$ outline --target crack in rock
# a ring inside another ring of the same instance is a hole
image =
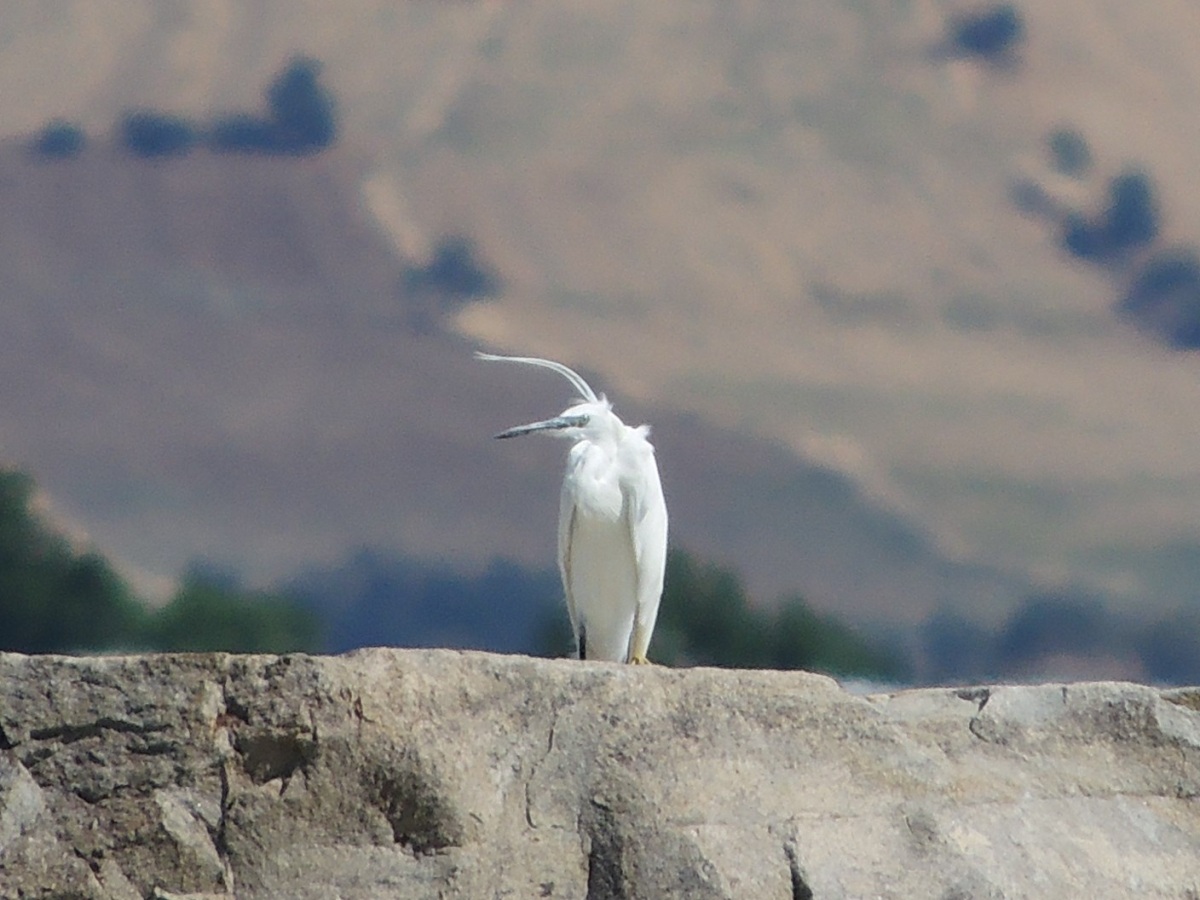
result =
[[[74,743],[85,738],[96,737],[107,731],[125,734],[145,735],[157,733],[168,730],[169,725],[158,723],[138,723],[114,718],[104,717],[88,723],[78,724],[65,724],[47,728],[32,730],[29,735],[32,740],[43,741],[58,740],[65,744]]]
[[[812,889],[808,885],[806,876],[798,858],[798,851],[794,841],[786,841],[783,848],[788,865],[791,891],[791,900],[813,900],[814,896]]]
[[[1002,745],[1006,742],[995,730],[994,726],[979,716],[992,698],[992,690],[987,687],[974,687],[955,691],[955,695],[960,699],[976,704],[976,714],[968,721],[968,729],[972,736],[986,743]]]
[[[555,736],[559,718],[559,708],[553,707],[551,713],[551,721],[548,733],[546,749],[539,757],[530,764],[529,774],[525,781],[524,789],[525,799],[525,818],[528,825],[535,829],[539,827],[534,821],[532,808],[533,804],[532,792],[534,780],[541,765],[548,759],[554,748]]]
[[[991,698],[992,690],[987,687],[975,687],[971,688],[956,690],[954,695],[963,700],[976,703],[977,705],[977,713],[982,711]]]

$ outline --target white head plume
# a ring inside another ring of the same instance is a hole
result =
[[[583,400],[594,403],[601,402],[599,398],[584,379],[575,371],[564,365],[555,361],[540,358],[507,356],[491,354],[480,351],[476,351],[475,355],[477,359],[492,361],[505,361],[526,364],[550,369],[560,374],[571,382]]]

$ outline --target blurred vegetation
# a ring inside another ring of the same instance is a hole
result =
[[[212,151],[282,155],[304,155],[318,152],[332,145],[337,137],[336,99],[319,81],[321,63],[311,57],[299,56],[290,60],[272,81],[265,93],[265,113],[236,112],[219,116],[209,125],[200,125],[176,114],[150,109],[129,110],[122,115],[117,126],[118,141],[129,153],[141,158],[166,158],[186,155],[203,141]],[[34,154],[44,159],[68,159],[78,156],[86,147],[86,136],[80,126],[56,118],[46,124],[31,140],[30,147]]]
[[[362,549],[335,566],[310,569],[289,581],[287,593],[302,598],[309,607],[319,612],[326,627],[322,647],[329,652],[341,652],[363,646],[440,647],[532,654],[545,649],[544,630],[562,606],[557,572],[527,569],[511,562],[496,560],[479,572],[464,572],[458,567],[412,559],[396,553]]]
[[[268,119],[274,134],[276,152],[299,154],[313,152],[331,145],[336,137],[335,103],[332,95],[318,83],[321,64],[312,58],[299,57],[292,60],[272,83],[267,92],[267,100],[270,113]]]
[[[995,629],[987,629],[946,609],[939,610],[920,626],[923,653],[922,682],[940,683],[1040,676],[1048,663],[1052,671],[1059,659],[1087,660],[1091,665],[1108,663],[1160,684],[1200,684],[1200,610],[1183,608],[1149,620],[1113,612],[1099,598],[1069,593],[1032,595]]]
[[[37,514],[33,479],[18,470],[0,469],[0,650],[27,652],[199,651],[220,650],[235,652],[343,651],[363,646],[446,647],[563,656],[574,649],[557,574],[498,561],[477,573],[363,550],[335,568],[309,570],[280,591],[246,590],[233,576],[197,567],[186,573],[170,602],[154,610],[141,601],[103,556],[75,547]],[[797,596],[769,605],[753,603],[735,572],[673,549],[668,557],[665,587],[650,655],[658,664],[811,670],[890,681],[940,683],[1034,677],[1053,672],[1057,661],[1076,659],[1163,684],[1200,684],[1200,608],[1184,607],[1149,619],[1115,613],[1096,597],[1081,593],[1031,595],[997,627],[987,628],[946,607],[929,617],[919,628],[919,656],[914,664],[903,650],[882,647],[835,617],[817,613]]]
[[[311,609],[288,596],[265,592],[244,590],[233,580],[194,571],[188,574],[170,603],[147,618],[143,632],[143,643],[157,650],[178,651],[282,652],[320,649],[322,628],[319,618]]]
[[[0,649],[33,652],[69,651],[75,649],[112,649],[128,642],[138,631],[144,617],[143,610],[108,564],[96,555],[74,551],[66,539],[46,527],[32,512],[33,481],[26,474],[4,469],[0,473]]]
[[[1004,672],[1012,672],[1046,657],[1069,655],[1095,658],[1106,654],[1121,655],[1119,630],[1113,616],[1097,600],[1081,596],[1033,596],[1015,610],[995,637],[994,655]]]
[[[206,141],[210,148],[218,152],[265,153],[273,152],[275,144],[275,136],[270,121],[251,113],[237,112],[218,117],[208,129]]]
[[[496,295],[501,289],[501,282],[495,270],[478,254],[472,241],[462,235],[448,235],[439,240],[427,264],[407,266],[400,277],[399,293],[404,300],[409,327],[416,333],[423,334],[435,331],[442,319],[470,301]]]
[[[1127,319],[1177,350],[1200,350],[1200,253],[1186,245],[1163,247],[1158,243],[1162,228],[1160,205],[1150,174],[1139,167],[1128,167],[1109,181],[1107,203],[1099,213],[1090,214],[1077,209],[1063,209],[1045,201],[1035,185],[1019,184],[1013,199],[1026,211],[1059,217],[1062,247],[1076,259],[1099,266],[1123,283],[1123,292],[1116,310]],[[1067,174],[1080,175],[1091,165],[1091,155],[1081,134],[1060,128],[1047,139],[1054,166]]]
[[[219,650],[276,652],[319,649],[319,621],[311,610],[289,597],[241,590],[234,583],[196,574],[190,575],[167,605],[153,611],[137,598],[108,562],[95,553],[77,550],[38,516],[33,506],[34,484],[29,475],[10,469],[0,471],[0,650],[36,653],[135,650]]]
[[[1089,171],[1093,161],[1090,147],[1084,137],[1076,130],[1066,127],[1060,127],[1051,133],[1047,140],[1054,168],[1060,172],[1072,177],[1081,177]]]
[[[1072,255],[1079,259],[1091,262],[1103,261],[1108,252],[1104,236],[1104,228],[1091,220],[1087,215],[1078,211],[1071,211],[1065,215],[1062,225],[1062,247]]]
[[[753,604],[736,574],[729,569],[699,560],[684,551],[672,550],[668,555],[665,585],[649,656],[656,663],[675,666],[697,665],[746,668],[802,669],[840,675],[900,681],[910,673],[903,657],[876,646],[839,619],[814,612],[800,597],[787,598],[771,606]],[[565,612],[554,620],[554,629],[546,629],[544,652],[559,654],[569,651],[572,643]]]
[[[79,125],[60,119],[55,119],[46,124],[35,136],[31,143],[31,150],[36,156],[46,159],[69,159],[78,156],[85,148],[87,142],[85,133]]]
[[[1200,685],[1200,609],[1180,609],[1163,615],[1135,632],[1137,642],[1149,678],[1158,683],[1185,685]]]
[[[663,598],[654,643],[656,660],[668,664],[816,670],[841,675],[901,678],[907,673],[901,659],[874,645],[838,619],[816,613],[799,597],[786,598],[773,605],[752,604],[736,573],[717,565],[700,561],[684,551],[669,552]]]
[[[1112,179],[1109,185],[1109,200],[1103,212],[1097,217],[1089,217],[1079,212],[1068,213],[1063,222],[1063,246],[1074,256],[1091,262],[1112,264],[1121,262],[1130,251],[1150,244],[1157,238],[1160,228],[1159,208],[1150,176],[1140,169],[1128,169]]]
[[[1138,322],[1143,328],[1158,335],[1171,345],[1180,349],[1200,349],[1200,259],[1192,248],[1178,247],[1160,251],[1152,255],[1135,274],[1119,306],[1120,311]]]
[[[996,675],[994,660],[994,636],[979,624],[963,617],[949,607],[944,607],[928,617],[920,627],[920,639],[924,658],[921,670],[921,681],[937,684],[949,684],[966,680],[984,680]]]
[[[180,116],[149,110],[136,110],[124,113],[118,127],[122,143],[133,155],[147,158],[181,156],[187,154],[194,146],[198,139],[197,129],[192,123]]]
[[[1157,238],[1160,228],[1160,216],[1157,199],[1148,173],[1139,169],[1129,169],[1112,178],[1109,189],[1110,198],[1105,220],[1108,243],[1119,252],[1148,244]]]
[[[951,25],[950,41],[955,50],[963,54],[983,57],[994,61],[1009,58],[1025,37],[1025,26],[1018,10],[1013,3],[1000,3],[962,14],[954,19]]]
[[[317,152],[331,146],[337,138],[336,102],[333,96],[319,81],[321,64],[313,58],[301,56],[291,60],[272,82],[266,93],[267,112],[263,115],[246,112],[238,112],[218,118],[209,130],[208,145],[217,152],[235,152],[286,155],[303,155]]]
[[[405,287],[409,290],[422,290],[435,292],[446,297],[468,299],[494,294],[499,288],[498,277],[478,256],[473,244],[468,238],[458,235],[452,235],[440,238],[427,265],[409,267],[404,274]]]

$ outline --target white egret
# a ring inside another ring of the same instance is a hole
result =
[[[667,541],[667,513],[653,447],[648,440],[649,426],[629,427],[617,417],[605,395],[597,395],[580,375],[560,363],[540,358],[501,356],[477,352],[479,359],[526,364],[550,369],[567,378],[578,392],[580,401],[554,418],[508,429],[495,437],[508,438],[542,431],[572,440],[562,487],[558,536],[558,562],[579,658],[644,664],[656,620],[663,586]]]

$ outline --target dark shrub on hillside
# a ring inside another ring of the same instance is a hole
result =
[[[1114,262],[1123,260],[1128,251],[1150,244],[1157,238],[1160,227],[1160,218],[1152,184],[1148,174],[1139,170],[1127,170],[1113,179],[1109,186],[1109,203],[1101,216],[1093,220],[1081,213],[1070,213],[1063,219],[1063,247],[1078,258],[1093,262]]]
[[[1165,617],[1150,625],[1140,640],[1140,652],[1148,674],[1152,680],[1162,683],[1191,685],[1200,684],[1200,611],[1183,611]]]
[[[1092,262],[1100,262],[1110,255],[1111,250],[1105,225],[1095,223],[1082,213],[1070,212],[1063,221],[1062,246],[1076,258]]]
[[[921,627],[921,643],[925,654],[928,681],[947,683],[996,674],[993,659],[993,635],[980,624],[967,619],[947,607],[931,615]]]
[[[413,333],[426,334],[436,331],[444,317],[471,301],[498,293],[501,287],[500,280],[491,267],[478,256],[471,241],[463,236],[443,237],[436,247],[429,262],[423,266],[410,266],[401,275],[398,292],[403,303],[408,327]]]
[[[315,152],[332,144],[336,137],[335,102],[331,94],[318,83],[320,63],[312,58],[298,56],[274,80],[267,93],[271,131],[276,152],[299,154]]]
[[[1055,200],[1041,183],[1037,179],[1020,177],[1014,180],[1009,189],[1009,196],[1014,205],[1021,211],[1029,214],[1047,217],[1056,217],[1059,211],[1059,207]]]
[[[1182,349],[1200,349],[1200,259],[1192,248],[1175,248],[1157,254],[1147,261],[1137,273],[1119,307],[1120,311],[1148,330],[1159,335],[1172,345]]]
[[[1075,177],[1085,174],[1093,164],[1090,147],[1079,132],[1068,128],[1060,128],[1051,133],[1047,141],[1054,167],[1064,174]]]
[[[651,648],[651,657],[666,665],[707,665],[750,668],[806,669],[837,674],[887,678],[904,678],[909,668],[903,659],[871,642],[841,620],[813,611],[801,597],[786,598],[773,608],[752,603],[736,573],[674,549],[668,555],[659,622]]]
[[[183,117],[151,111],[134,111],[124,114],[120,123],[121,142],[131,153],[143,157],[161,157],[186,155],[195,144],[197,139],[196,128]]]
[[[278,653],[317,650],[321,643],[321,625],[318,615],[305,603],[288,595],[243,590],[234,579],[210,576],[200,568],[190,571],[169,603],[149,616],[144,629],[144,640],[147,646],[166,651],[205,652],[213,651]]]
[[[149,613],[109,562],[94,551],[81,550],[37,514],[33,479],[18,470],[0,468],[0,650],[29,653],[102,651],[138,649],[259,652],[312,651],[321,647],[320,618],[307,604],[285,595],[241,590],[234,581],[191,573],[167,605]]]
[[[0,650],[34,653],[111,649],[136,643],[135,635],[143,611],[108,563],[93,552],[80,551],[37,515],[32,478],[19,471],[0,467]]]
[[[1110,184],[1110,204],[1106,214],[1106,223],[1109,241],[1117,251],[1148,244],[1157,237],[1159,230],[1159,213],[1150,178],[1145,172],[1138,170],[1129,170],[1115,177]]]
[[[1002,670],[1018,668],[1022,663],[1057,654],[1086,655],[1104,651],[1118,642],[1118,630],[1110,614],[1096,601],[1083,598],[1046,596],[1031,598],[1007,621],[996,642],[997,660]]]
[[[38,133],[32,143],[32,151],[40,157],[51,159],[63,159],[77,157],[86,147],[86,135],[80,126],[60,119],[56,119],[46,124]]]
[[[569,625],[547,647],[541,640],[545,623],[567,620],[556,571],[530,570],[505,561],[494,561],[480,573],[461,572],[448,565],[365,549],[331,567],[309,570],[292,581],[288,592],[301,598],[329,624],[325,650],[337,653],[363,646],[382,646],[470,648],[510,653],[532,653],[552,651],[550,655],[564,655],[572,650]]]
[[[208,131],[207,142],[210,148],[218,152],[269,153],[275,152],[277,142],[274,129],[271,123],[257,116],[247,113],[235,113],[217,119]]]
[[[951,26],[951,39],[954,47],[963,54],[974,55],[990,58],[1000,58],[1011,53],[1025,36],[1023,20],[1013,4],[1006,3],[996,5],[960,16]]]
[[[496,294],[500,281],[488,265],[478,257],[471,241],[463,236],[449,236],[441,239],[436,247],[429,263],[425,266],[410,268],[405,274],[405,286],[411,290],[432,291],[445,297],[467,299]]]

